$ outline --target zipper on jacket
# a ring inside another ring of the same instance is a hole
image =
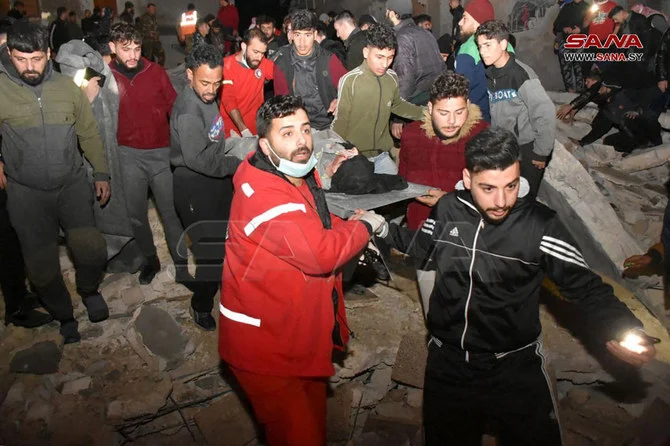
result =
[[[469,323],[468,316],[469,311],[469,307],[472,295],[474,286],[473,275],[473,271],[476,255],[476,247],[478,238],[480,231],[484,226],[484,220],[480,219],[475,235],[472,247],[472,257],[469,270],[469,276],[470,284],[467,298],[464,311],[465,323],[463,331],[461,338],[461,347],[465,352],[465,361],[469,363],[469,352],[465,349],[464,344],[465,338]]]
[[[373,130],[373,150],[376,151],[376,130],[380,115],[380,111],[382,100],[382,86],[380,78],[381,77],[375,76],[378,82],[379,90],[379,99],[378,103],[377,116],[375,122],[375,124]],[[379,154],[375,155],[376,156]]]
[[[46,126],[44,114],[43,109],[43,105],[41,100],[41,96],[38,96],[37,99],[40,110],[42,124],[43,138],[42,137],[43,144],[43,148],[45,159],[48,160],[48,157],[46,145]],[[46,171],[47,179],[49,176],[49,169],[47,169]]]

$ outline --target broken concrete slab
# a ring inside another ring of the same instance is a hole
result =
[[[124,395],[109,403],[106,410],[107,418],[111,420],[118,420],[129,419],[155,413],[164,406],[172,390],[172,383],[170,379],[164,377],[158,381],[148,380],[133,383],[131,387],[124,389]]]
[[[419,388],[423,388],[426,363],[428,353],[427,342],[427,338],[425,333],[410,332],[404,337],[400,345],[393,370],[392,379],[397,382]]]
[[[61,391],[61,395],[72,395],[77,394],[85,390],[89,389],[92,381],[92,377],[87,376],[73,380],[65,382]]]
[[[600,271],[613,277],[620,277],[625,259],[631,255],[644,252],[637,242],[623,227],[619,219],[609,203],[584,167],[560,143],[556,142],[551,162],[547,168],[539,193],[539,199],[556,211],[559,217],[564,223],[579,245],[582,253],[589,265],[597,265]]]
[[[26,414],[24,419],[28,422],[32,421],[36,421],[40,420],[45,422],[48,425],[51,419],[54,410],[53,405],[39,397],[37,398],[33,398],[28,401],[26,407]]]
[[[419,389],[409,388],[407,390],[406,402],[410,407],[420,409],[423,405],[423,390]]]
[[[3,407],[8,407],[17,406],[23,403],[24,399],[25,386],[22,381],[17,380],[12,384],[7,393],[2,404]]]
[[[126,336],[133,348],[148,365],[155,366],[160,371],[168,371],[178,367],[193,350],[193,346],[189,344],[189,340],[183,333],[181,327],[169,313],[162,309],[151,305],[145,305],[136,310],[133,320],[130,324]]]
[[[374,413],[378,418],[397,423],[408,424],[412,424],[420,427],[422,417],[420,408],[412,407],[402,402],[389,402],[387,403],[381,403],[374,408]]]
[[[144,302],[146,298],[143,291],[141,286],[135,284],[135,286],[122,290],[121,294],[121,298],[127,309],[132,311],[133,310]]]
[[[62,351],[54,341],[43,341],[35,344],[29,348],[18,352],[14,355],[10,363],[10,372],[15,373],[42,374],[50,374],[58,372],[59,365],[62,355]]]
[[[670,144],[662,144],[662,145],[643,150],[639,150],[634,152],[614,165],[615,168],[625,172],[634,172],[644,170],[665,164],[670,156]]]
[[[245,406],[234,392],[227,394],[206,408],[202,410],[195,415],[195,422],[205,438],[206,442],[211,445],[224,444],[227,446],[241,446],[249,444],[257,436],[256,427],[252,418]]]
[[[365,385],[361,405],[363,407],[373,406],[379,402],[389,391],[394,385],[392,380],[393,368],[380,363],[371,374],[370,382]]]

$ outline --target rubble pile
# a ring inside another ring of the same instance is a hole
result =
[[[140,285],[133,274],[108,274],[101,290],[109,304],[110,319],[100,324],[89,324],[82,301],[74,299],[83,342],[63,347],[56,322],[36,330],[0,326],[0,355],[8,360],[0,364],[0,444],[13,445],[190,445],[212,444],[237,446],[263,444],[248,406],[219,362],[217,335],[196,329],[189,312],[190,291],[174,282],[168,270],[163,270],[150,285]],[[557,210],[582,246],[586,259],[608,277],[618,296],[634,311],[651,334],[662,338],[658,359],[638,372],[615,362],[600,345],[589,343],[589,331],[571,306],[547,292],[541,309],[544,348],[559,400],[559,413],[566,445],[607,444],[659,444],[670,437],[664,418],[670,408],[670,342],[666,328],[648,312],[658,303],[652,299],[643,305],[627,288],[644,287],[659,281],[618,283],[624,258],[644,251],[659,239],[666,196],[662,186],[668,176],[666,159],[670,154],[670,145],[638,151],[624,158],[610,147],[597,144],[581,147],[572,142],[587,133],[596,110],[588,106],[571,126],[559,122],[555,153],[542,185],[541,198]],[[427,335],[413,269],[405,265],[403,256],[392,256],[393,280],[367,288],[367,295],[347,295],[348,322],[353,334],[346,356],[335,357],[336,373],[330,380],[331,394],[328,400],[328,436],[330,445],[422,445],[421,414]],[[161,263],[171,264],[160,222],[154,209],[150,209],[150,220]],[[75,297],[74,268],[64,248],[61,257],[65,281]],[[552,94],[557,105],[570,101],[573,95]],[[495,439],[487,437],[485,444],[495,444]]]

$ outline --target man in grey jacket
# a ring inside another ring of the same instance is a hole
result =
[[[435,37],[424,29],[417,26],[411,17],[412,11],[411,0],[387,0],[386,5],[386,17],[393,26],[397,36],[398,46],[393,66],[399,80],[400,96],[404,99],[417,105],[426,105],[428,101],[430,88],[437,77],[445,69]]]
[[[511,131],[517,136],[521,151],[521,175],[529,182],[531,198],[536,197],[546,165],[553,150],[555,137],[555,107],[540,82],[535,72],[528,66],[516,60],[513,54],[508,52],[509,29],[502,21],[487,21],[476,30],[475,37],[482,60],[487,67],[486,71],[489,99],[491,107],[491,124]]]
[[[70,295],[61,275],[59,261],[58,234],[62,227],[75,264],[77,293],[81,295],[92,323],[102,321],[109,316],[107,305],[98,290],[106,261],[105,241],[95,226],[93,189],[87,179],[78,144],[94,169],[94,188],[101,206],[110,199],[109,171],[94,116],[87,98],[71,79],[54,71],[50,59],[47,30],[37,24],[18,22],[8,33],[7,46],[0,47],[0,103],[5,104],[0,110],[2,153],[6,178],[7,206],[12,224],[17,231],[24,257],[28,276],[51,315],[62,324],[60,330],[65,343],[79,342],[80,338]]]
[[[190,287],[194,292],[191,303],[195,323],[205,330],[212,331],[216,329],[216,323],[211,314],[213,307],[213,299],[218,290],[221,279],[225,237],[233,191],[231,178],[241,161],[233,156],[226,156],[223,122],[216,100],[222,81],[222,56],[213,45],[204,44],[194,48],[186,59],[187,75],[190,83],[178,96],[173,107],[170,122],[171,145],[170,150],[170,159],[174,172],[173,178],[175,207],[189,238],[197,267],[194,282]],[[187,253],[180,253],[185,260]]]

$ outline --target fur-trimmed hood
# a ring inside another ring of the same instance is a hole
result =
[[[473,103],[468,104],[468,117],[460,131],[453,137],[442,139],[442,143],[446,145],[451,144],[469,135],[476,124],[483,119],[482,113],[479,107]],[[428,137],[432,138],[437,136],[434,128],[433,127],[431,116],[427,109],[424,112],[424,116],[421,128],[425,132]]]

